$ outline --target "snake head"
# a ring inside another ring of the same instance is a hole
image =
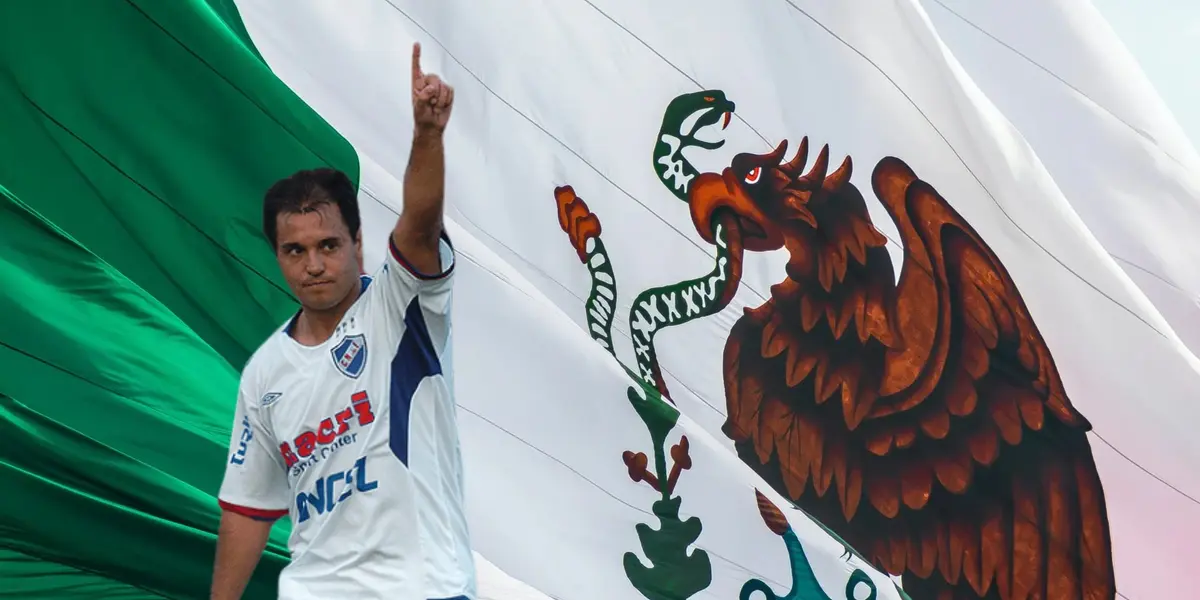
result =
[[[694,146],[709,150],[718,149],[724,145],[724,140],[713,141],[701,140],[696,136],[703,130],[720,122],[722,130],[727,128],[736,105],[726,97],[725,93],[719,90],[704,90],[676,97],[668,106],[664,114],[661,131],[678,137],[682,142],[683,147]]]
[[[725,145],[723,139],[712,141],[699,138],[700,133],[709,129],[719,123],[722,130],[729,124],[734,105],[721,90],[704,90],[678,96],[668,104],[654,148],[654,167],[662,183],[680,200],[687,201],[690,182],[698,173],[683,152],[690,148],[699,148],[712,151]]]

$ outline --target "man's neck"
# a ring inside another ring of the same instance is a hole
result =
[[[315,310],[307,307],[303,307],[292,329],[291,336],[302,345],[311,346],[319,345],[330,338],[346,313],[360,295],[361,288],[356,286],[346,298],[336,306],[326,310]]]
[[[330,338],[345,312],[344,310],[318,312],[304,307],[297,319],[292,331],[292,337],[301,344],[307,346],[319,345]]]

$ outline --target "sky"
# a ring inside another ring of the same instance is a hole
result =
[[[1197,67],[1200,56],[1200,0],[1091,0],[1107,19],[1151,80],[1194,146],[1200,149],[1200,71]]]

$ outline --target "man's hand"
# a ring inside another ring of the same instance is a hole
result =
[[[450,117],[455,90],[434,74],[425,74],[420,66],[421,47],[419,43],[414,43],[412,51],[412,96],[414,116],[414,127],[421,133],[435,132],[440,133],[444,130]]]

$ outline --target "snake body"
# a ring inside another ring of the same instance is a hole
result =
[[[654,336],[664,329],[716,314],[727,304],[731,284],[736,285],[741,262],[740,233],[732,220],[714,221],[715,256],[713,268],[706,274],[672,284],[645,290],[638,294],[631,305],[628,317],[636,364],[635,376],[658,390],[663,397],[670,399],[654,346]],[[700,173],[683,154],[684,149],[697,147],[707,150],[719,149],[725,141],[709,142],[695,137],[700,130],[721,120],[727,125],[734,106],[720,91],[708,90],[677,97],[667,108],[655,143],[653,163],[661,183],[679,199],[686,202],[692,179]],[[592,286],[585,304],[589,333],[594,340],[613,354],[612,328],[617,292],[611,261],[599,236],[586,240],[585,262],[591,276]]]

